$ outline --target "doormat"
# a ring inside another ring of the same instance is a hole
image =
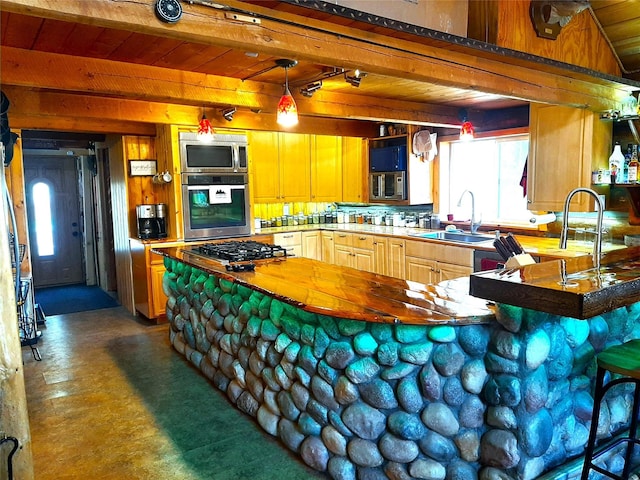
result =
[[[35,303],[39,304],[42,310],[46,316],[65,314],[93,310],[116,307],[120,305],[117,301],[98,286],[76,285],[66,285],[53,287],[39,288],[35,289]]]

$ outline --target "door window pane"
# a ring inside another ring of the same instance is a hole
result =
[[[34,207],[35,219],[35,228],[37,251],[38,256],[47,256],[54,255],[53,227],[52,218],[51,190],[49,185],[43,182],[34,183],[32,190],[32,195]]]

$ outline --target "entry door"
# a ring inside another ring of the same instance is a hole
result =
[[[84,262],[82,224],[80,217],[78,182],[76,170],[76,158],[71,156],[25,156],[24,161],[26,197],[27,202],[31,257],[32,262],[34,286],[39,287],[70,284],[85,283],[83,268]]]

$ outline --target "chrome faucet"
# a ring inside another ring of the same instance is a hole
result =
[[[471,197],[471,211],[470,228],[471,234],[476,233],[481,224],[481,220],[476,221],[475,214],[475,201],[473,192],[469,190],[464,190],[461,195],[459,200],[457,204],[458,207],[461,207],[462,201],[465,194],[468,193]]]
[[[563,221],[560,240],[559,249],[567,249],[568,221],[569,208],[572,197],[577,193],[584,192],[594,197],[597,207],[597,225],[596,240],[594,241],[593,258],[594,265],[599,271],[600,265],[601,248],[602,238],[602,232],[603,214],[604,206],[601,199],[596,192],[588,188],[581,187],[573,190],[569,193],[565,201],[563,213]]]

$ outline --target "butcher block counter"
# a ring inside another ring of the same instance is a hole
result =
[[[493,318],[493,312],[487,306],[487,302],[469,296],[468,277],[435,285],[425,285],[299,257],[289,257],[256,261],[255,271],[243,272],[228,271],[223,263],[192,252],[192,247],[188,246],[153,249],[157,252],[241,285],[245,285],[309,312],[330,315],[343,318],[376,322],[412,324],[471,323],[486,322]]]
[[[620,307],[628,306],[640,301],[640,246],[610,252],[602,256],[599,268],[594,268],[593,256],[553,260],[523,267],[519,269],[481,272],[472,275],[470,281],[470,294],[493,301],[581,319],[590,318]]]

